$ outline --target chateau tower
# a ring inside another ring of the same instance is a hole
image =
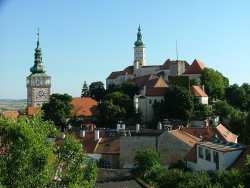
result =
[[[51,87],[51,77],[46,74],[44,68],[42,60],[42,54],[39,42],[39,32],[38,30],[37,37],[37,45],[35,49],[35,53],[34,55],[35,57],[34,64],[30,69],[31,74],[26,78],[27,96],[27,103],[28,107],[41,107],[43,103],[48,102],[49,100],[50,93]]]
[[[138,69],[142,66],[144,66],[146,62],[145,55],[145,48],[144,44],[142,40],[142,37],[140,25],[139,26],[138,28],[137,39],[134,44],[134,69]]]

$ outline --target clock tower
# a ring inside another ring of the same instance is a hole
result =
[[[140,26],[140,24],[138,28],[137,39],[134,44],[134,70],[136,70],[145,65],[146,61],[145,54],[145,46],[142,40],[142,35]]]
[[[27,94],[27,103],[28,107],[41,107],[43,103],[50,101],[49,100],[50,93],[51,87],[51,77],[46,74],[42,60],[42,55],[40,46],[39,41],[39,32],[38,30],[37,37],[37,45],[35,49],[35,53],[34,55],[35,57],[34,64],[30,69],[31,74],[26,78]]]

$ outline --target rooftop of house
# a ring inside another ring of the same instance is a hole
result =
[[[78,116],[89,117],[97,113],[97,101],[89,97],[82,97],[84,98],[76,97],[78,98],[73,98],[72,102],[71,102],[73,106],[72,112],[74,116]]]
[[[198,142],[197,145],[206,147],[217,151],[224,152],[229,152],[237,150],[242,150],[246,147],[245,146],[240,144],[228,142],[224,142],[220,140],[215,140],[211,142],[207,141]]]
[[[5,111],[0,114],[5,118],[10,119],[17,119],[19,115],[20,115],[18,111]]]
[[[173,60],[167,59],[163,64],[161,67],[162,70],[169,69],[171,68],[169,67],[173,64],[175,64],[179,62],[181,63],[185,63],[185,67],[188,68],[189,67],[189,63],[188,65],[187,61],[183,60]]]
[[[190,134],[184,131],[177,129],[175,130],[169,131],[169,135],[170,134],[174,136],[185,143],[186,144],[192,147],[196,144],[196,143],[201,141],[201,139]]]
[[[203,88],[197,85],[193,85],[191,88],[191,90],[194,96],[199,97],[208,97],[208,96],[204,90],[202,89]]]
[[[188,67],[184,73],[185,74],[201,74],[203,70],[205,67],[205,65],[199,60],[195,59],[192,64]]]
[[[228,130],[223,124],[220,124],[214,128],[212,127],[205,127],[201,128],[191,127],[185,127],[181,129],[184,131],[185,131],[190,134],[199,138],[202,138],[202,140],[207,141],[211,141],[215,139],[217,137],[223,141],[230,142],[238,143],[237,142],[237,140],[238,136]]]

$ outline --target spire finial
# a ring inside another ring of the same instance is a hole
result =
[[[37,31],[37,49],[39,46],[39,30],[40,30],[38,26]]]
[[[139,23],[139,25],[137,35],[137,39],[134,44],[136,45],[134,46],[143,46],[144,45],[142,40],[141,27]]]
[[[178,44],[176,39],[176,57],[178,62],[178,55],[179,57],[178,50]]]
[[[142,31],[141,30],[140,24],[139,23],[138,32]]]

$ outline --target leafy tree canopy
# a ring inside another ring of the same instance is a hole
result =
[[[71,117],[72,104],[71,106],[72,97],[70,95],[66,94],[52,94],[50,97],[49,102],[44,104],[42,107],[43,112],[43,119],[53,121],[55,125],[59,126],[63,129],[64,129],[66,125],[67,119]]]
[[[96,100],[99,101],[103,100],[104,97],[106,93],[106,91],[104,87],[104,84],[100,81],[96,82],[92,82],[89,87],[89,92],[91,97]]]
[[[229,86],[229,82],[228,78],[224,77],[221,73],[213,69],[209,68],[205,68],[202,73],[201,79],[202,83],[203,84],[205,85],[205,89],[208,95],[213,98],[216,99],[223,99],[225,94],[225,89]]]

